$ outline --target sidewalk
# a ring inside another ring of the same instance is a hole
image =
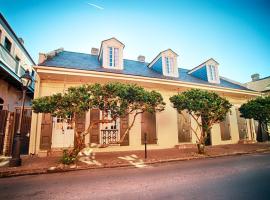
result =
[[[158,163],[175,161],[197,159],[216,157],[232,155],[237,155],[260,152],[270,152],[270,143],[261,143],[259,144],[244,144],[222,145],[206,147],[206,154],[204,155],[197,154],[197,150],[196,146],[189,148],[176,148],[157,150],[148,150],[148,155],[147,159],[144,159],[144,151],[133,151],[117,152],[95,153],[95,157],[90,164],[79,162],[75,165],[65,166],[59,163],[60,157],[52,156],[48,157],[26,156],[22,156],[22,166],[13,168],[9,167],[0,167],[0,177],[5,177],[22,175],[37,174],[71,171],[75,170],[90,169],[102,168],[123,167],[131,166],[141,168],[151,164]]]

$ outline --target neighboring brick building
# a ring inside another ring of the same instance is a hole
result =
[[[24,46],[24,42],[22,38],[18,38],[4,17],[0,14],[0,154],[10,154],[11,150],[12,142],[13,138],[13,134],[16,129],[16,121],[18,114],[16,115],[20,109],[22,97],[22,90],[20,77],[24,74],[26,70],[29,70],[34,80],[35,79],[36,73],[32,66],[35,65],[33,60],[27,51]],[[24,138],[22,142],[23,153],[28,153],[28,147],[29,137],[25,136],[29,133],[30,129],[28,124],[31,117],[31,113],[30,110],[26,111],[25,116],[27,119],[23,124],[23,131],[26,131],[28,133],[22,133]],[[34,91],[34,86],[35,82],[33,81],[29,88],[28,87],[25,105],[29,106],[33,97]]]

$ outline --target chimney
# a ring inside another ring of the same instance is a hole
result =
[[[45,62],[46,60],[52,58],[63,51],[64,51],[64,48],[59,48],[57,49],[47,53],[39,53],[39,57],[38,64]]]
[[[39,55],[38,64],[42,63],[47,60],[47,56],[46,53],[39,53]]]
[[[137,59],[139,62],[145,62],[145,56],[141,55],[139,55]]]
[[[91,50],[91,54],[94,55],[98,55],[99,53],[99,49],[97,48],[92,48]]]
[[[21,37],[19,38],[18,38],[21,44],[24,45],[24,41]]]
[[[260,75],[257,73],[251,75],[252,81],[256,81],[260,79]]]

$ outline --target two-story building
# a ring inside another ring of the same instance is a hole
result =
[[[71,86],[78,86],[82,84],[104,83],[111,82],[134,83],[150,90],[156,90],[162,94],[166,103],[166,107],[164,111],[154,114],[145,113],[137,118],[124,143],[106,148],[98,149],[98,151],[110,151],[133,150],[143,149],[143,134],[147,132],[149,148],[153,149],[168,148],[183,144],[196,144],[196,138],[191,129],[199,131],[195,122],[188,114],[184,117],[178,114],[171,104],[169,98],[173,95],[192,88],[196,88],[215,92],[229,100],[233,105],[224,122],[215,125],[212,129],[210,141],[212,145],[237,143],[244,140],[254,140],[256,134],[253,121],[241,118],[238,109],[246,101],[260,95],[260,93],[250,90],[239,83],[219,75],[219,67],[222,67],[217,61],[211,58],[191,69],[180,68],[179,63],[178,54],[171,49],[163,50],[150,62],[146,62],[144,56],[139,56],[137,60],[132,60],[124,59],[124,44],[115,38],[111,38],[101,42],[100,49],[93,48],[90,54],[66,51],[59,49],[46,54],[41,53],[39,63],[35,68],[37,72],[37,79],[34,98],[51,95],[59,92],[63,92]],[[30,146],[30,153],[42,155],[49,151],[57,150],[73,146],[74,140],[74,130],[63,119],[50,116],[50,114],[33,114],[32,119]],[[118,138],[127,124],[131,122],[131,117],[128,119],[123,119],[116,122],[112,125],[108,124],[93,127],[85,142],[88,144],[93,143],[106,144],[112,136],[108,130],[112,129],[113,137]],[[86,113],[82,121],[83,125],[87,127],[91,120],[100,118],[100,110],[92,110]]]
[[[28,69],[33,78],[33,80],[35,79],[36,73],[33,67],[35,63],[29,54],[24,46],[24,42],[22,38],[18,38],[17,36],[7,21],[0,12],[0,154],[5,153],[3,154],[9,155],[11,150],[12,140],[13,134],[17,127],[18,115],[19,111],[22,101],[22,86],[20,78]],[[31,111],[28,107],[28,111],[25,112],[23,124],[23,129],[22,129],[24,136],[29,133],[30,129]],[[34,94],[34,81],[33,81],[26,93],[25,105],[28,106],[30,105]],[[24,148],[23,152],[26,153],[28,152],[28,146],[27,137],[23,137],[26,139],[22,141]]]

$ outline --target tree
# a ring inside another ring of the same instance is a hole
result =
[[[67,119],[70,115],[72,119],[72,125],[74,125],[75,135],[75,149],[80,150],[84,147],[84,137],[90,133],[92,127],[101,123],[110,123],[128,115],[133,114],[133,118],[131,123],[128,127],[126,131],[121,137],[118,143],[122,143],[125,137],[133,126],[138,115],[147,112],[151,112],[151,113],[163,111],[165,106],[162,95],[155,91],[148,91],[141,87],[134,84],[112,83],[108,83],[103,85],[99,84],[88,85],[84,85],[77,87],[68,88],[67,92],[62,94],[60,93],[49,96],[41,97],[34,100],[32,108],[35,113],[50,113],[54,116],[58,116]],[[100,120],[91,121],[87,129],[81,133],[77,131],[77,118],[83,113],[91,109],[98,109],[102,111],[102,116]]]
[[[258,127],[257,140],[258,142],[262,142],[263,140],[263,129],[266,133],[270,134],[269,133],[266,129],[267,125],[270,121],[270,96],[265,96],[267,97],[257,97],[256,99],[250,100],[246,103],[241,105],[242,106],[238,109],[241,113],[241,117],[243,117],[247,119],[253,119],[258,121]]]
[[[173,107],[177,109],[178,113],[180,114],[184,111],[188,112],[191,116],[196,122],[201,131],[200,137],[196,130],[192,129],[193,133],[197,136],[197,141],[198,153],[204,153],[204,148],[207,137],[210,133],[210,131],[213,125],[220,122],[224,120],[226,116],[226,114],[232,106],[229,101],[215,93],[197,89],[192,89],[170,97],[170,101],[173,103]]]

